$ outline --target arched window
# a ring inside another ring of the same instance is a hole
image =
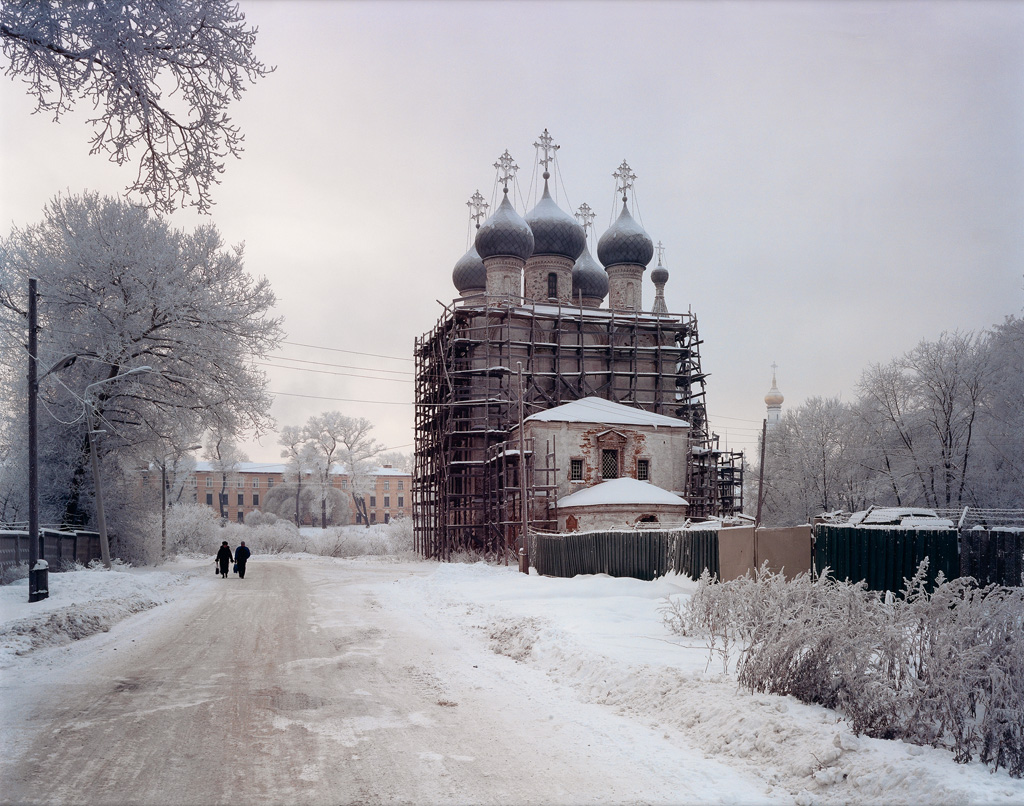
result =
[[[550,272],[548,275],[548,293],[547,295],[549,299],[556,299],[558,296],[558,278],[556,272]]]

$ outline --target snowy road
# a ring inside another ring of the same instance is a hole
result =
[[[19,688],[25,719],[4,762],[4,802],[109,804],[235,803],[614,803],[761,802],[772,800],[760,779],[705,757],[680,736],[621,717],[608,707],[585,702],[537,670],[491,651],[485,639],[442,619],[436,620],[402,581],[431,572],[430,564],[351,564],[340,567],[260,558],[245,579],[199,578],[191,597],[157,608],[90,640],[94,646],[51,675],[40,665],[30,686]]]

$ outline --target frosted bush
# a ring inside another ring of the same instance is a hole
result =
[[[946,580],[940,576],[932,593],[927,590],[925,562],[898,597],[866,590],[864,583],[839,582],[823,574],[815,579],[804,573],[790,581],[763,568],[754,576],[717,584],[705,574],[692,598],[671,601],[662,609],[666,627],[679,634],[706,636],[711,655],[721,655],[725,668],[734,653],[739,683],[751,690],[792,696],[846,713],[857,733],[950,748],[956,760],[966,763],[976,756],[994,768],[1006,768],[1014,777],[1024,777],[1024,590],[975,586],[971,579]]]
[[[186,552],[215,554],[221,540],[219,519],[209,507],[195,504],[179,504],[168,508],[166,515],[167,551],[169,555]]]

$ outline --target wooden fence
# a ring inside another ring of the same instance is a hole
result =
[[[53,529],[40,529],[40,559],[46,560],[52,571],[59,571],[64,563],[78,562],[83,565],[101,557],[99,533],[89,531],[61,531]],[[28,562],[29,556],[28,532],[23,530],[0,530],[0,568],[6,568]]]
[[[530,563],[543,576],[570,577],[580,574],[606,574],[617,577],[632,577],[649,581],[673,571],[698,579],[705,567],[714,578],[719,574],[718,530],[691,530],[653,531],[613,531],[560,534],[530,534]]]

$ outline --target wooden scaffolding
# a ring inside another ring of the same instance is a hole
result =
[[[705,401],[705,374],[701,368],[697,320],[694,314],[660,314],[528,302],[479,296],[449,306],[432,330],[416,341],[415,465],[412,496],[416,549],[425,557],[446,560],[461,550],[499,557],[513,551],[522,527],[521,496],[526,495],[528,528],[552,528],[557,462],[551,446],[505,444],[519,420],[520,400],[525,416],[590,395],[687,420],[691,425],[686,496],[691,518],[733,514],[742,510],[742,454],[718,450],[717,437],[708,431]]]

